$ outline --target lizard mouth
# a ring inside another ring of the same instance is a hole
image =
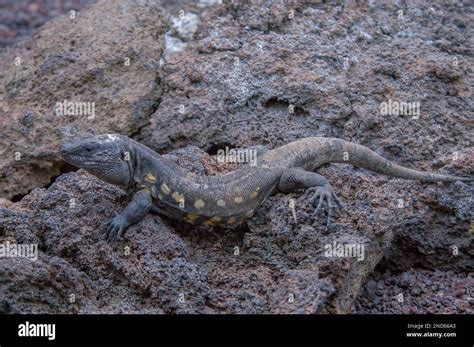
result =
[[[84,160],[84,158],[80,156],[72,155],[65,155],[63,157],[65,161],[76,166],[82,167],[93,168],[104,164],[104,162],[100,161],[96,161],[88,159],[89,160]]]
[[[84,161],[86,162],[82,162],[81,165],[86,166],[90,166],[94,167],[95,166],[104,164],[102,162],[94,161]]]

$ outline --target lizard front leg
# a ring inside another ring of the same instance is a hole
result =
[[[330,228],[331,224],[331,220],[334,213],[334,207],[338,208],[342,208],[342,204],[338,197],[337,197],[327,179],[319,174],[305,170],[301,168],[292,168],[287,170],[281,175],[278,187],[279,191],[285,193],[289,193],[303,188],[307,188],[306,193],[314,193],[310,201],[315,205],[318,200],[314,214],[318,214],[322,207],[325,200],[327,202],[328,208],[327,227]]]
[[[125,231],[130,225],[138,222],[148,213],[152,206],[152,199],[149,190],[145,189],[139,191],[134,194],[132,200],[122,212],[123,213],[117,214],[109,223],[107,229],[107,240],[112,241],[114,237],[118,240],[122,240],[122,236]]]

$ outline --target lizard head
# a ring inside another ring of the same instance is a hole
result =
[[[58,151],[66,162],[83,169],[89,172],[99,178],[109,183],[127,188],[132,180],[132,173],[133,171],[131,157],[131,151],[127,146],[123,136],[119,135],[106,134],[88,137],[63,144]]]

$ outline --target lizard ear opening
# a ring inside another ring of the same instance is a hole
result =
[[[122,150],[120,150],[120,158],[123,162],[124,161],[126,160],[128,156],[127,153],[126,153]]]

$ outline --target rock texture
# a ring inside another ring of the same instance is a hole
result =
[[[349,216],[340,215],[333,231],[329,232],[323,226],[323,218],[313,218],[308,196],[278,194],[268,200],[248,223],[233,229],[198,229],[150,214],[140,223],[130,228],[123,243],[109,243],[104,240],[104,229],[114,211],[125,206],[129,198],[120,189],[104,183],[81,170],[62,175],[47,189],[37,189],[17,203],[0,209],[1,226],[0,233],[3,243],[39,243],[40,254],[37,263],[27,259],[7,258],[0,261],[0,285],[3,313],[32,312],[90,313],[107,312],[188,313],[349,313],[361,286],[390,245],[394,235],[414,214],[413,209],[397,209],[391,196],[394,191],[415,190],[416,184],[382,178],[371,178],[361,172],[353,173],[349,167],[331,168],[320,171],[330,177],[338,177],[334,183],[343,199],[348,202]],[[175,162],[198,174],[219,173],[216,160],[196,148],[188,147],[169,156]],[[326,256],[326,244],[364,244],[363,259]],[[297,224],[295,224],[287,199],[295,199]]]
[[[212,175],[233,169],[217,163],[213,156],[219,148],[267,144],[272,148],[306,136],[334,136],[366,145],[383,156],[405,166],[465,176],[473,176],[472,117],[472,49],[469,45],[471,8],[466,0],[446,4],[418,1],[402,4],[380,2],[335,4],[262,0],[254,2],[233,2],[203,6],[181,2],[168,6],[173,17],[167,34],[163,11],[151,5],[130,5],[130,11],[113,8],[134,31],[114,31],[120,42],[115,46],[108,34],[96,29],[80,42],[71,30],[61,35],[63,42],[81,46],[66,54],[47,28],[70,27],[69,18],[56,18],[35,39],[14,47],[8,54],[23,52],[28,57],[38,57],[33,70],[6,69],[4,99],[12,110],[1,114],[2,140],[10,157],[2,162],[2,196],[8,198],[34,187],[40,187],[63,170],[53,151],[59,140],[85,132],[121,132],[140,141],[192,171]],[[236,228],[197,229],[150,214],[127,232],[125,243],[107,243],[102,236],[107,222],[129,200],[124,192],[81,171],[61,174],[49,187],[35,189],[18,203],[0,199],[0,242],[39,243],[40,255],[36,263],[20,258],[0,258],[0,311],[11,313],[31,312],[244,313],[411,313],[471,313],[468,270],[472,269],[473,187],[465,183],[432,184],[392,179],[342,164],[320,168],[347,206],[330,232],[324,225],[324,214],[313,218],[308,195],[296,194],[271,196],[248,222]],[[101,99],[109,112],[91,122],[78,120],[62,123],[52,116],[51,102],[77,94]],[[382,115],[381,104],[390,100],[397,102],[420,102],[420,115]],[[363,258],[327,256],[327,245],[363,244]],[[75,18],[98,18],[109,2],[100,2]],[[133,52],[140,63],[133,71],[122,68],[122,57]],[[18,148],[27,148],[29,155],[19,164],[10,158]],[[49,61],[41,49],[50,44],[57,49]],[[84,20],[78,31],[104,24]],[[31,115],[26,97],[38,93]],[[104,57],[100,63],[85,61],[89,53]],[[78,61],[54,60],[60,54]],[[69,82],[61,71],[76,73]],[[34,116],[49,109],[50,118]],[[402,292],[405,300],[401,305],[395,297]],[[290,205],[295,203],[296,223]],[[440,289],[447,298],[438,301]],[[129,13],[138,12],[140,21]],[[15,92],[23,99],[12,99]]]
[[[361,5],[351,2],[341,5],[290,3],[283,1],[260,1],[248,6],[238,2],[229,5],[215,6],[206,12],[192,42],[163,67],[163,98],[151,120],[151,126],[144,129],[141,139],[156,149],[177,148],[190,143],[206,149],[225,144],[240,146],[261,142],[277,146],[300,137],[322,135],[338,136],[369,145],[391,159],[428,168],[427,163],[472,145],[467,127],[472,106],[468,103],[471,93],[469,81],[472,76],[466,30],[469,10],[461,2],[443,7],[423,2],[400,8],[391,2]],[[407,116],[385,116],[380,114],[380,104],[388,100],[421,102],[421,114],[418,120]],[[402,19],[396,14],[402,10]],[[290,104],[294,113],[288,111]],[[272,126],[278,120],[278,127]]]
[[[474,313],[472,298],[474,290],[474,279],[471,273],[454,272],[450,270],[446,271],[413,269],[400,273],[393,273],[389,270],[383,271],[376,271],[369,279],[360,298],[356,301],[354,312],[361,314],[373,313],[402,314],[417,314],[421,313],[436,314],[445,314]]]
[[[77,11],[89,4],[97,2],[94,0],[65,0],[61,1],[49,0],[34,0],[22,1],[0,0],[0,50],[31,36],[35,30],[43,25],[49,20],[54,17],[65,13],[72,10]]]
[[[61,163],[55,154],[60,143],[70,137],[92,132],[118,132],[131,135],[146,124],[160,96],[158,66],[164,43],[164,33],[167,27],[166,15],[159,6],[132,1],[118,3],[114,1],[103,1],[73,15],[64,15],[47,24],[29,40],[24,41],[6,52],[2,57],[2,96],[0,112],[0,125],[2,132],[0,147],[2,158],[0,169],[0,195],[11,198],[17,194],[27,193],[30,189],[47,184],[53,176],[60,173]],[[95,112],[84,115],[78,112],[72,115],[58,114],[56,105],[65,101],[94,103]]]

